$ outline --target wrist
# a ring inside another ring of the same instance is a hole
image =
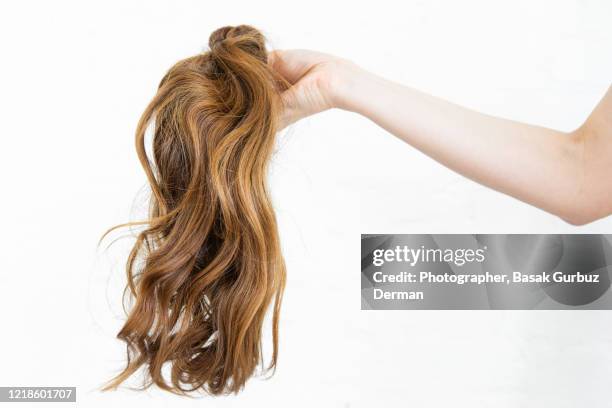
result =
[[[333,75],[332,81],[330,81],[330,98],[333,108],[337,108],[349,111],[356,111],[359,105],[359,99],[362,88],[368,81],[371,74],[356,64],[350,61],[341,61],[337,65]]]

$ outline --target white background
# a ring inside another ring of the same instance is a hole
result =
[[[253,379],[238,397],[191,400],[156,391],[101,393],[96,389],[123,365],[124,347],[114,337],[122,322],[120,300],[126,239],[107,251],[96,249],[97,240],[107,227],[142,216],[145,179],[134,153],[133,133],[137,120],[166,69],[177,60],[204,50],[209,33],[222,25],[248,23],[261,28],[276,48],[309,48],[342,55],[382,75],[486,113],[569,131],[580,125],[610,84],[612,68],[612,3],[604,1],[476,1],[275,2],[225,1],[3,2],[0,11],[1,62],[0,67],[2,242],[0,248],[0,385],[78,386],[79,407],[127,406],[294,407],[444,406],[611,406],[608,389],[612,375],[612,314],[608,312],[521,312],[499,311],[463,312],[360,311],[360,233],[612,233],[612,218],[576,228],[536,209],[452,173],[357,115],[333,110],[298,123],[281,136],[269,176],[288,267],[288,281],[282,317],[280,363],[272,380]]]

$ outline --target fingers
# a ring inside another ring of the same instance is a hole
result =
[[[305,117],[325,109],[325,103],[318,89],[313,89],[314,84],[309,84],[307,80],[309,74],[317,65],[335,58],[329,55],[313,51],[305,50],[277,50],[268,53],[268,64],[291,84],[291,87],[282,93],[281,97],[283,107],[279,125],[281,129]]]
[[[305,67],[305,63],[297,57],[293,51],[274,50],[268,54],[268,61],[272,68],[287,80],[289,83],[294,84],[302,77],[307,70]]]
[[[268,62],[272,67],[276,71],[292,84],[296,83],[300,79],[315,65],[330,59],[329,55],[313,51],[295,49],[297,50],[276,50],[268,53]]]

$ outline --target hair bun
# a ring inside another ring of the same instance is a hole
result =
[[[240,25],[236,26],[227,26],[219,28],[212,33],[209,38],[209,47],[212,53],[218,54],[224,51],[231,51],[231,48],[236,47],[252,55],[265,62],[267,61],[267,54],[265,44],[265,39],[263,35],[260,31],[253,27],[248,25]]]

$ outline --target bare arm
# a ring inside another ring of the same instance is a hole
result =
[[[512,196],[557,215],[573,224],[582,224],[612,214],[612,105],[611,89],[588,120],[576,132],[566,133],[485,115],[366,73],[345,91],[344,107],[366,116],[396,136],[453,170],[482,184]]]
[[[335,107],[355,112],[367,117],[396,136],[453,170],[489,187],[507,194],[557,215],[572,224],[585,224],[612,213],[612,87],[581,127],[574,132],[568,133],[494,117],[473,111],[376,76],[348,62],[322,54],[305,51],[284,51],[272,57],[274,66],[295,85],[285,96],[288,114],[287,123],[328,108]]]

